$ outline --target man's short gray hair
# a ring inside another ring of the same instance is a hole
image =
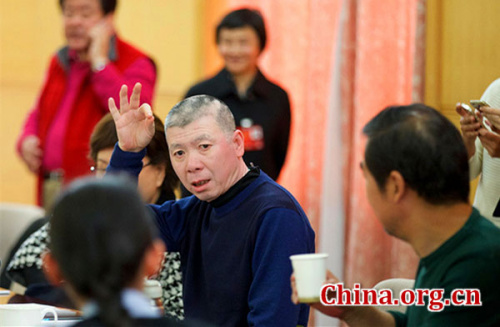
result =
[[[236,127],[234,117],[227,105],[217,98],[207,95],[196,95],[185,99],[175,105],[168,114],[165,120],[165,130],[171,127],[184,127],[198,119],[204,116],[212,115],[215,119],[222,131],[228,135],[235,131]]]

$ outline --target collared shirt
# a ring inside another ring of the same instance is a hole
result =
[[[243,132],[245,139],[245,153],[243,158],[248,165],[253,164],[259,167],[273,179],[277,179],[284,163],[287,152],[291,120],[290,104],[287,93],[279,86],[270,81],[258,70],[254,80],[244,96],[239,95],[231,74],[224,68],[217,75],[194,86],[187,92],[186,97],[202,94],[214,96],[227,104],[234,116],[237,127]]]
[[[121,301],[123,306],[127,311],[129,315],[133,318],[156,318],[161,316],[160,312],[152,305],[150,300],[146,298],[144,294],[137,290],[128,288],[123,290],[121,294]],[[83,306],[82,310],[84,318],[90,318],[97,315],[99,311],[99,307],[95,301],[89,301]]]

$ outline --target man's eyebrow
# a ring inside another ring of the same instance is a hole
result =
[[[171,150],[181,147],[181,144],[175,143],[168,145],[169,149]]]
[[[195,138],[192,142],[193,143],[197,143],[201,141],[209,140],[213,140],[213,136],[212,138],[209,134],[204,133],[206,134],[202,134]]]
[[[206,141],[207,140],[212,141],[213,139],[214,138],[210,135],[206,133],[205,133],[198,136],[192,141],[189,143],[194,144],[196,144],[202,141]],[[172,151],[174,149],[183,147],[183,144],[177,143],[173,143],[169,145],[169,147]]]

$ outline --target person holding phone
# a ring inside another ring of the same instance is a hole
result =
[[[116,95],[123,84],[132,85],[139,81],[142,85],[142,100],[151,104],[156,78],[156,68],[153,60],[141,51],[122,40],[116,33],[114,25],[114,16],[117,0],[59,0],[66,43],[51,59],[44,83],[35,105],[27,116],[17,142],[17,151],[29,170],[38,175],[38,203],[48,206],[51,196],[43,191],[51,180],[64,184],[79,176],[87,174],[91,165],[87,158],[89,137],[96,123],[108,112],[107,105],[108,98]]]
[[[464,142],[469,156],[470,176],[471,180],[481,175],[479,181],[476,192],[473,205],[480,211],[482,215],[493,222],[496,226],[500,227],[500,217],[495,217],[493,213],[499,200],[500,188],[500,183],[497,182],[500,175],[500,138],[498,134],[483,127],[481,125],[473,115],[468,113],[462,108],[461,104],[457,104],[456,111],[461,116],[460,125]],[[488,86],[481,98],[484,101],[494,108],[500,108],[500,79],[497,79]],[[491,114],[484,112],[488,119]]]

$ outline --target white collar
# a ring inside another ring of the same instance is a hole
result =
[[[127,288],[122,291],[121,296],[121,301],[123,306],[127,311],[132,318],[153,318],[160,317],[161,315],[158,309],[152,305],[150,300],[141,292],[135,289]],[[91,300],[84,305],[82,309],[83,316],[87,318],[92,317],[97,315],[99,311],[99,308],[95,300]]]

